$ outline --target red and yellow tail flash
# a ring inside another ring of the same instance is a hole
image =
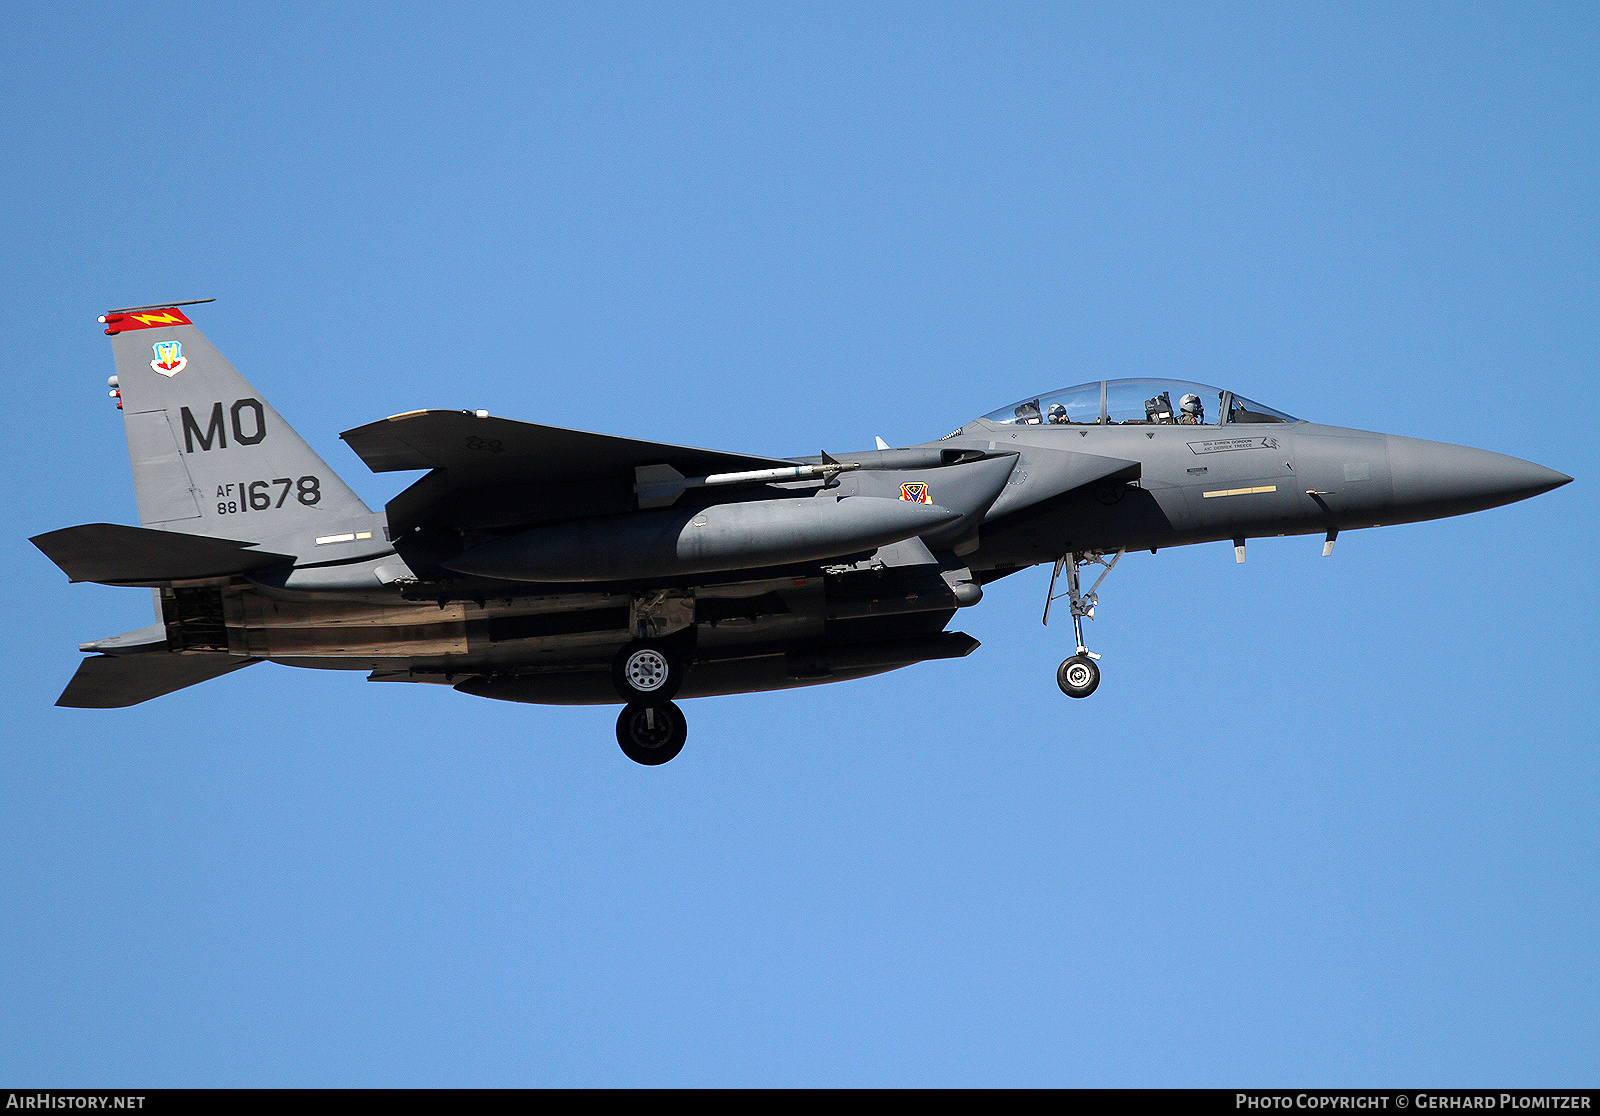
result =
[[[147,310],[107,315],[100,320],[106,325],[105,334],[112,335],[131,330],[164,326],[193,324],[181,311],[171,308]]]

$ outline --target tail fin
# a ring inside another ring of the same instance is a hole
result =
[[[101,319],[112,342],[141,526],[199,535],[261,539],[370,512],[368,508],[173,304],[110,311]]]

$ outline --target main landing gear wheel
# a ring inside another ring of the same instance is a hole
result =
[[[683,672],[682,659],[663,645],[644,641],[636,641],[623,648],[614,661],[612,670],[614,686],[621,697],[630,702],[663,703],[674,697],[682,682]]]
[[[666,763],[679,754],[687,738],[687,724],[685,716],[674,703],[665,702],[657,704],[630,703],[619,714],[616,730],[618,742],[625,755],[636,763],[653,766]]]
[[[1096,663],[1085,655],[1075,655],[1061,662],[1057,676],[1058,686],[1066,695],[1076,698],[1085,698],[1094,692],[1100,682],[1100,672]]]

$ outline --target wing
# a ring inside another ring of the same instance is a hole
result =
[[[374,472],[422,469],[446,469],[460,486],[500,482],[551,482],[591,480],[631,474],[639,466],[669,464],[688,476],[789,466],[793,461],[637,440],[493,417],[478,417],[473,411],[425,410],[398,415],[345,432],[340,435]]]
[[[793,461],[637,440],[449,410],[426,410],[402,414],[345,432],[341,436],[375,472],[417,469],[432,470],[387,504],[388,520],[396,537],[425,522],[467,528],[493,528],[581,514],[595,515],[636,510],[635,468],[667,464],[688,476],[793,466]]]

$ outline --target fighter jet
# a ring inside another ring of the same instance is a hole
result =
[[[493,417],[483,410],[409,410],[340,435],[371,470],[424,472],[375,514],[202,335],[183,309],[200,301],[110,310],[103,318],[117,370],[110,382],[129,445],[140,527],[97,522],[50,532],[31,540],[73,580],[153,588],[159,620],[145,629],[80,644],[85,658],[56,704],[92,708],[127,707],[260,662],[366,672],[368,680],[443,685],[474,696],[535,704],[621,704],[616,737],[628,758],[652,766],[676,757],[688,736],[685,717],[673,699],[772,690],[848,680],[975,651],[979,641],[946,626],[992,582],[1037,564],[1054,563],[1042,619],[1065,597],[1077,646],[1056,672],[1063,694],[1084,699],[1099,686],[1100,669],[1082,634],[1105,577],[1127,551],[1231,540],[1241,563],[1249,537],[1322,534],[1326,556],[1342,531],[1458,515],[1526,499],[1573,479],[1528,461],[1473,448],[1315,424],[1218,387],[1170,379],[1107,379],[1034,396],[967,422],[945,437],[913,446],[784,458],[694,448]]]

